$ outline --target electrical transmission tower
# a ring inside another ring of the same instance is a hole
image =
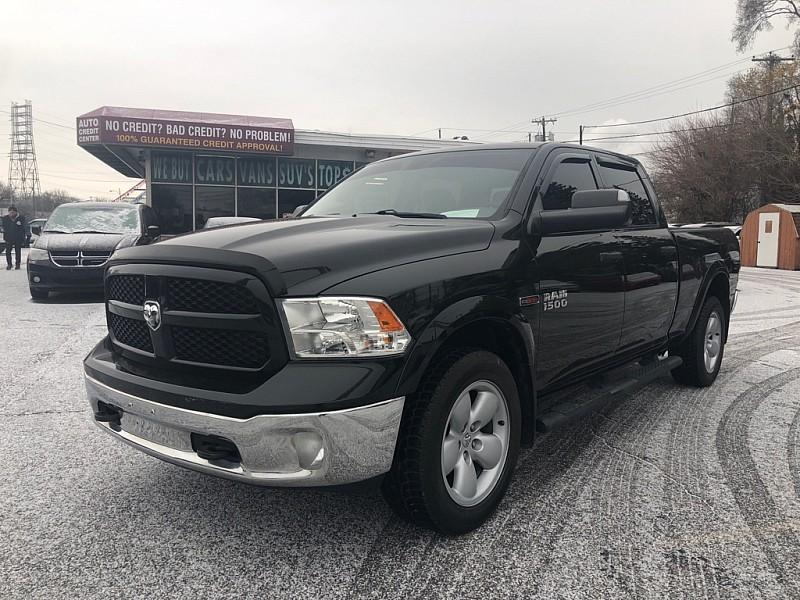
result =
[[[22,200],[32,203],[32,218],[36,218],[36,200],[40,193],[40,184],[35,151],[33,132],[32,102],[27,99],[24,104],[12,103],[10,120],[12,125],[8,183],[11,188],[12,202]]]

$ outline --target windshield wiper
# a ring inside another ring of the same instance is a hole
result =
[[[88,234],[103,234],[116,235],[117,233],[118,232],[114,232],[95,230],[77,230],[72,232],[72,233],[81,234],[79,233]]]
[[[438,213],[410,212],[402,211],[398,211],[394,209],[384,209],[371,213],[360,213],[363,214],[368,214],[389,215],[401,218],[420,218],[443,219],[447,219],[446,215]]]
[[[41,232],[43,233],[48,233],[65,234],[69,233],[69,232],[61,230],[53,229],[46,229]]]

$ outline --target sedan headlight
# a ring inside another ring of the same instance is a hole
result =
[[[49,252],[46,250],[38,248],[30,248],[28,254],[28,261],[45,261],[49,260]]]
[[[412,340],[404,326],[386,302],[378,299],[350,297],[319,297],[315,298],[293,298],[280,300],[289,330],[294,353],[299,358],[373,357],[402,354]]]

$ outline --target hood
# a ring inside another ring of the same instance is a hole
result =
[[[111,252],[117,248],[132,244],[135,240],[135,236],[119,234],[90,234],[84,233],[68,234],[50,233],[44,232],[35,242],[34,247],[50,251],[106,251]],[[126,243],[121,244],[124,238]],[[132,237],[131,242],[127,240]]]
[[[410,219],[391,216],[368,215],[358,217],[336,218],[327,217],[243,224],[204,230],[163,241],[151,246],[128,249],[116,255],[117,260],[145,260],[151,257],[157,261],[159,252],[164,256],[174,256],[178,262],[187,262],[194,253],[199,257],[207,250],[218,250],[233,253],[243,253],[262,259],[280,279],[279,284],[271,286],[273,294],[313,295],[347,279],[394,266],[454,254],[484,250],[489,246],[495,228],[490,222],[464,219]]]

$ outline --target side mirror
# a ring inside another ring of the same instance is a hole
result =
[[[31,228],[31,230],[32,234],[37,235],[41,235],[41,227],[37,226],[35,226]]]
[[[541,233],[545,234],[584,231],[604,231],[616,229],[624,226],[630,221],[631,205],[629,194],[625,190],[612,189],[575,192],[572,197],[572,207],[568,209],[543,211],[540,214]]]
[[[290,218],[294,218],[296,217],[304,210],[309,206],[307,205],[298,205],[292,212],[290,216]]]
[[[152,239],[154,239],[160,236],[160,230],[159,226],[155,225],[150,225],[149,227],[148,225],[146,232],[147,232],[147,236],[151,238]]]

